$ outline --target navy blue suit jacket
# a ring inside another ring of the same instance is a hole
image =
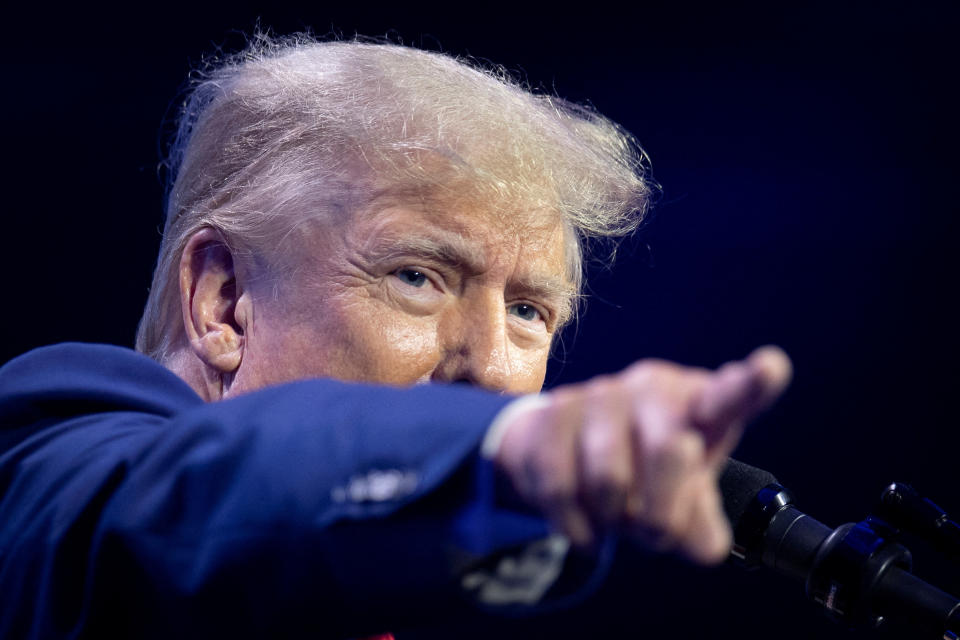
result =
[[[545,535],[545,524],[527,514],[498,506],[477,449],[494,415],[511,399],[468,388],[434,385],[398,389],[314,379],[268,388],[224,402],[205,403],[177,376],[146,357],[120,347],[66,344],[35,350],[0,368],[0,637],[233,637],[350,636],[389,630],[412,621],[456,611],[458,562]]]

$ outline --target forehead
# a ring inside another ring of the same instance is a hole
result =
[[[569,280],[566,273],[566,232],[559,215],[549,211],[485,207],[469,200],[457,198],[417,198],[380,197],[354,215],[350,225],[360,248],[382,248],[390,246],[416,248],[441,257],[446,253],[453,253],[463,265],[479,272],[490,270],[498,263],[511,262],[515,270]]]

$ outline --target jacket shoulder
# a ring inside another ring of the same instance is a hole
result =
[[[111,345],[64,343],[36,349],[11,360],[0,368],[0,424],[5,429],[32,423],[47,417],[106,411],[134,411],[169,416],[185,408],[202,404],[201,400],[190,387],[175,374],[149,358],[129,349]]]

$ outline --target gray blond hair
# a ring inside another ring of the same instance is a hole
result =
[[[405,191],[469,198],[507,214],[512,210],[542,210],[561,217],[567,231],[569,277],[580,291],[584,248],[590,239],[620,237],[634,230],[649,206],[654,186],[648,178],[646,156],[629,133],[591,109],[525,87],[501,68],[393,44],[353,41],[320,41],[300,35],[281,39],[257,36],[246,50],[199,71],[183,104],[166,163],[171,177],[161,249],[146,307],[137,332],[136,349],[163,362],[182,333],[178,268],[185,245],[193,234],[206,226],[219,230],[235,254],[278,276],[287,267],[288,245],[308,219],[358,210],[386,185]]]

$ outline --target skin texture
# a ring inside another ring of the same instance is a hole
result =
[[[182,257],[180,279],[185,338],[168,365],[210,402],[282,382],[316,376],[397,385],[460,381],[498,392],[522,394],[540,391],[552,341],[567,315],[573,288],[565,275],[564,228],[550,215],[516,212],[511,216],[461,204],[419,203],[378,203],[346,219],[312,225],[295,244],[294,269],[279,282],[261,277],[236,260],[217,230],[203,229],[191,238]],[[790,380],[790,362],[780,349],[769,346],[713,372],[654,360],[641,361],[619,373],[555,389],[545,395],[549,402],[520,413],[508,424],[495,461],[521,497],[534,506],[577,545],[592,545],[601,529],[614,528],[659,549],[676,549],[698,562],[721,562],[729,552],[731,536],[717,488],[717,475],[739,438],[746,421],[777,398]]]

